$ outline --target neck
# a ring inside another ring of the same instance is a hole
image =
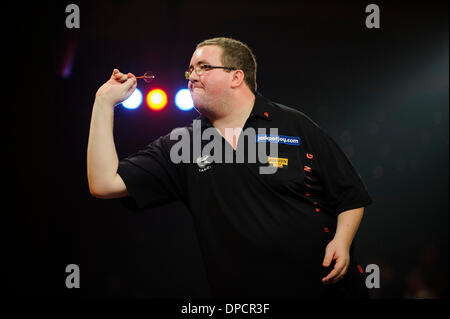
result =
[[[211,123],[220,131],[223,132],[227,128],[231,128],[235,129],[238,128],[242,129],[251,112],[255,102],[255,95],[250,92],[244,96],[239,97],[231,100],[229,104],[227,105],[225,114],[221,116],[213,118],[210,118]]]

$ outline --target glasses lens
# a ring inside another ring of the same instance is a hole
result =
[[[185,71],[185,78],[188,79],[189,79],[191,73],[190,70],[186,70],[188,71]]]

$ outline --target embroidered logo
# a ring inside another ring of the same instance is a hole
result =
[[[201,156],[196,159],[197,164],[199,167],[199,171],[202,172],[203,172],[211,168],[210,164],[212,163],[209,159],[210,156],[208,155],[204,155],[206,156]]]

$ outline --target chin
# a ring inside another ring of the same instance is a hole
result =
[[[206,105],[202,103],[195,103],[194,101],[194,107],[197,111],[198,112],[203,115],[207,117],[213,116],[214,112],[214,110]]]
[[[208,107],[207,107],[204,105],[197,103],[194,102],[194,108],[200,113],[206,115],[210,112],[208,112]]]
[[[192,97],[194,104],[194,108],[200,113],[206,116],[215,116],[217,111],[215,103],[210,99],[206,98],[205,96],[201,96],[197,95],[196,97],[195,93]]]
[[[208,110],[207,101],[205,101],[204,97],[201,97],[195,94],[192,95],[192,99],[194,104],[195,109],[200,112]]]

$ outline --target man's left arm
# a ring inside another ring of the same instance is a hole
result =
[[[337,220],[337,226],[335,235],[332,241],[330,241],[326,248],[324,260],[322,265],[325,267],[329,267],[332,261],[335,260],[335,264],[334,267],[328,275],[321,280],[325,284],[332,284],[338,282],[347,272],[350,261],[350,248],[351,244],[360,224],[364,211],[364,207],[358,208],[346,211],[339,214]]]

